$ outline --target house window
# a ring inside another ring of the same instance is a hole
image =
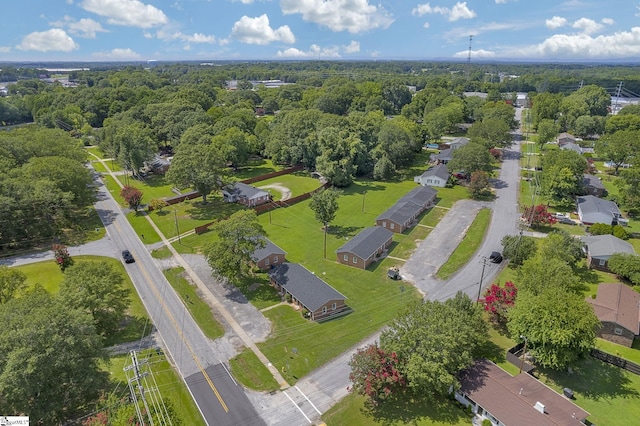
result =
[[[394,223],[390,223],[390,229],[394,229]]]
[[[327,307],[325,306],[323,306],[322,313],[325,314],[327,313]]]
[[[265,257],[265,265],[269,265],[270,263],[268,256],[266,259]]]
[[[337,305],[334,301],[334,303],[332,303],[332,310],[336,310]]]
[[[621,329],[623,328],[617,327],[614,330],[614,334],[618,335],[622,335],[623,330]]]
[[[357,257],[355,256],[353,256],[353,263],[356,264],[357,264]]]
[[[274,260],[273,263],[276,264],[279,262],[278,256],[274,256]]]
[[[599,266],[605,266],[606,262],[607,261],[603,259],[599,259]]]
[[[344,254],[343,258],[345,262],[348,262],[348,254]]]
[[[385,229],[386,227],[386,222],[384,221],[383,220],[382,225]]]

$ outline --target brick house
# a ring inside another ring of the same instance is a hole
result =
[[[224,201],[232,203],[235,202],[242,204],[248,207],[252,207],[267,203],[271,200],[271,196],[268,192],[244,183],[239,182],[229,186],[222,190]]]
[[[473,413],[481,419],[477,424],[487,419],[495,426],[584,426],[589,413],[578,406],[569,399],[545,385],[529,374],[522,372],[514,377],[489,360],[481,359],[476,361],[473,365],[460,373],[460,379],[461,389],[455,392],[455,398],[462,404],[471,408]]]
[[[376,226],[364,229],[341,247],[336,250],[337,260],[340,263],[362,269],[366,269],[370,264],[377,260],[380,255],[384,253],[385,249],[392,243],[393,233],[385,228]]]
[[[428,186],[420,186],[415,188],[401,198],[392,206],[376,218],[376,225],[396,233],[401,233],[412,225],[412,224],[423,211],[432,206],[435,202],[437,194],[436,190]]]
[[[252,258],[256,266],[262,270],[266,271],[284,262],[285,260],[286,252],[280,248],[268,239],[264,237],[265,246],[254,251]]]
[[[592,236],[586,236],[580,237],[584,244],[584,251],[587,257],[587,267],[609,272],[608,265],[608,261],[612,255],[618,253],[635,255],[635,250],[631,244],[623,240],[612,235],[596,235]]]
[[[596,315],[601,322],[602,326],[598,332],[598,336],[602,338],[624,346],[631,347],[635,339],[640,333],[640,294],[627,285],[619,283],[612,284],[599,284],[596,299],[587,298],[587,300],[591,305]]]
[[[571,134],[564,132],[562,133],[561,133],[557,136],[556,141],[559,146],[562,146],[566,144],[571,143],[575,144],[577,140],[576,137]]]
[[[589,174],[584,174],[583,178],[583,182],[586,194],[587,195],[592,195],[597,197],[601,197],[605,195],[607,191],[605,187],[597,176]]]
[[[291,298],[291,302],[296,306],[307,310],[309,318],[314,321],[326,320],[334,316],[352,311],[345,303],[346,297],[322,280],[302,266],[294,263],[285,262],[274,268],[269,272],[270,282],[286,299],[287,293]]]

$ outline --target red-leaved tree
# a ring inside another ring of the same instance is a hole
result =
[[[489,312],[492,321],[500,323],[504,322],[506,319],[506,314],[509,308],[513,306],[517,295],[517,289],[511,281],[507,281],[503,288],[494,283],[486,290],[482,301],[485,311]]]
[[[362,348],[359,348],[350,360],[349,364],[351,368],[350,378],[352,385],[349,389],[349,391],[368,397],[371,403],[376,404],[385,399],[394,392],[406,385],[406,381],[398,369],[399,360],[395,353],[387,353],[375,343]]]
[[[137,210],[141,203],[143,195],[143,192],[137,188],[127,185],[122,188],[120,194],[134,211],[138,211]]]
[[[542,204],[531,207],[532,206],[525,207],[525,209],[522,217],[530,226],[535,227],[539,226],[552,225],[556,223],[557,221],[553,215],[547,211],[547,206]]]
[[[65,269],[73,264],[73,260],[70,255],[67,249],[64,245],[60,244],[53,244],[52,249],[54,253],[54,258],[56,263],[60,268],[63,273]]]

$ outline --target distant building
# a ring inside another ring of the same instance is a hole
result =
[[[244,205],[248,207],[254,207],[268,202],[271,200],[271,196],[268,192],[240,182],[239,182],[229,186],[222,190],[224,201],[229,202],[236,202]]]

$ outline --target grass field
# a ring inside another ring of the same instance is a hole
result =
[[[246,349],[239,355],[229,360],[231,371],[236,380],[249,388],[260,391],[268,391],[278,389],[279,385],[275,380],[270,372],[266,367],[251,350]]]
[[[204,301],[200,297],[195,286],[189,283],[184,277],[184,269],[180,267],[178,268],[173,268],[163,271],[164,275],[177,293],[195,321],[206,337],[213,340],[224,335],[224,328],[213,316],[212,308]]]
[[[296,173],[284,175],[266,180],[253,183],[252,185],[259,188],[271,185],[281,185],[290,189],[292,198],[314,190],[322,186],[318,179],[311,178],[308,172],[296,172]],[[277,189],[270,188],[266,189],[272,194],[274,200],[280,200],[282,194]]]

